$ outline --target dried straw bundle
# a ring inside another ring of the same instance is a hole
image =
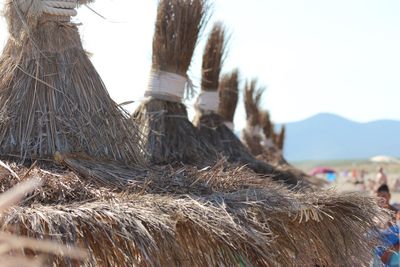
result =
[[[151,98],[144,102],[132,116],[133,120],[138,122],[144,135],[143,144],[147,151],[151,162],[155,164],[166,164],[174,162],[181,162],[190,164],[207,165],[215,161],[216,153],[209,144],[200,137],[196,129],[188,119],[186,108],[182,102],[182,95],[171,95],[171,93],[154,91],[166,86],[168,90],[181,88],[169,88],[174,86],[162,80],[163,75],[176,80],[188,80],[187,74],[198,39],[206,23],[210,6],[207,0],[160,0],[158,7],[157,18],[153,42],[152,71],[149,84],[158,83],[153,88],[149,88],[145,95]],[[190,87],[187,82],[186,87]]]
[[[262,158],[265,161],[277,166],[286,165],[289,163],[284,159],[283,154],[283,150],[279,148],[278,142],[280,142],[283,149],[284,136],[285,133],[275,134],[275,127],[274,123],[270,120],[270,116],[268,111],[258,110],[260,118],[259,124],[262,130],[261,136],[261,141],[260,141],[262,149],[262,153],[258,155],[258,158]],[[283,138],[282,141],[278,139]]]
[[[259,160],[266,162],[270,164],[279,171],[290,173],[301,180],[312,186],[318,187],[322,187],[328,183],[321,179],[310,176],[288,163],[283,155],[283,147],[285,135],[285,128],[283,127],[280,133],[276,135],[274,123],[270,120],[270,116],[268,112],[259,108],[258,104],[254,104],[254,101],[249,96],[247,102],[251,104],[253,111],[256,106],[257,110],[252,112],[259,115],[259,126],[262,130],[257,133],[259,140],[257,144],[249,135],[246,142],[251,144],[247,146],[257,147],[257,153],[260,148],[261,152],[256,158]]]
[[[219,83],[221,71],[226,54],[227,36],[226,30],[222,23],[217,22],[213,27],[204,50],[202,68],[202,91],[197,101],[196,106],[197,113],[194,122],[202,138],[212,145],[222,156],[226,157],[229,162],[241,165],[246,165],[258,173],[271,175],[273,179],[283,181],[290,184],[297,184],[298,180],[283,173],[276,173],[273,167],[261,161],[255,159],[237,137],[232,130],[227,127],[223,118],[219,113],[221,102],[220,98],[224,98],[228,100],[233,97],[225,96],[231,94],[230,90],[236,94],[236,103],[238,88],[238,71],[234,71],[229,77],[234,80],[224,81],[223,86],[231,85],[235,88],[221,88]],[[232,106],[236,106],[235,102]]]
[[[245,95],[244,99],[247,119],[247,124],[242,133],[242,138],[244,143],[250,151],[253,156],[258,160],[271,165],[275,172],[284,174],[285,179],[301,182],[304,185],[319,187],[321,187],[327,183],[325,181],[311,177],[289,164],[285,159],[282,152],[277,146],[275,141],[277,140],[274,130],[274,124],[271,122],[269,113],[260,108],[260,102],[265,88],[258,88],[256,79],[246,83]]]
[[[203,55],[202,68],[202,73],[201,92],[196,104],[196,116],[193,124],[200,128],[206,119],[205,126],[215,123],[207,121],[207,117],[211,117],[215,114],[218,115],[219,102],[219,96],[218,92],[220,75],[226,55],[226,48],[228,40],[226,29],[221,22],[216,22],[213,27],[207,41]],[[212,101],[214,103],[208,103]],[[221,120],[217,121],[220,123]]]
[[[277,146],[280,151],[283,151],[285,142],[286,132],[286,128],[284,124],[281,128],[281,130],[276,139],[277,140],[276,143]]]
[[[296,193],[265,179],[250,176],[239,169],[230,169],[227,174],[219,165],[208,171],[203,171],[190,174],[192,183],[182,186],[187,188],[187,194],[175,192],[178,173],[174,177],[164,176],[164,184],[148,181],[146,190],[130,187],[131,193],[93,196],[97,194],[97,190],[78,202],[72,200],[64,203],[47,205],[41,195],[50,195],[54,187],[45,181],[50,179],[44,177],[44,187],[35,192],[22,207],[13,209],[1,216],[0,223],[3,230],[12,229],[15,233],[31,237],[46,238],[79,245],[87,248],[91,255],[83,266],[215,266],[219,265],[232,266],[241,262],[248,266],[274,266],[278,264],[288,266],[317,264],[324,265],[352,265],[354,254],[360,263],[366,263],[370,258],[370,250],[376,240],[366,238],[365,233],[373,230],[375,226],[383,220],[385,215],[378,207],[374,199],[354,194],[339,195],[333,191]],[[64,175],[58,174],[58,179],[50,178],[64,189],[66,181],[71,187],[71,192],[76,192],[75,187],[82,188],[82,184],[69,182],[70,178],[64,181]],[[54,258],[56,266],[69,266],[70,259]],[[157,187],[162,187],[164,194],[142,194],[148,190],[157,191]],[[13,174],[22,177],[29,169],[17,169]],[[210,189],[207,193],[198,191],[199,183]],[[40,175],[36,166],[30,169],[36,175]],[[85,184],[93,182],[89,179],[81,182]],[[13,176],[10,172],[4,179],[8,179]],[[49,172],[45,175],[55,175]]]
[[[127,117],[117,104],[112,101],[99,75],[90,61],[82,46],[77,26],[71,23],[69,15],[77,13],[74,9],[58,8],[57,11],[68,15],[57,16],[49,13],[47,4],[61,4],[60,0],[55,2],[36,0],[29,1],[15,0],[6,0],[5,11],[10,36],[0,58],[0,153],[4,156],[15,156],[23,159],[52,158],[57,150],[63,153],[76,152],[84,152],[97,159],[107,158],[127,162],[141,162],[137,127],[128,121]],[[69,1],[68,5],[75,5]]]
[[[239,70],[236,69],[231,72],[223,75],[219,82],[220,102],[219,109],[218,113],[226,123],[229,123],[233,125],[234,119],[235,114],[239,97]]]
[[[246,115],[247,124],[242,133],[242,139],[249,149],[253,156],[257,156],[263,153],[263,149],[261,145],[262,139],[260,125],[260,111],[259,107],[263,92],[265,91],[265,87],[258,87],[256,78],[252,80],[246,82],[244,100]]]

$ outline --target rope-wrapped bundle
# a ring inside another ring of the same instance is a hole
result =
[[[199,35],[202,31],[208,18],[209,0],[195,0],[191,1],[181,0],[160,0],[158,7],[157,18],[153,42],[152,68],[148,87],[145,94],[147,98],[131,117],[138,123],[144,135],[142,141],[151,163],[158,164],[167,164],[180,162],[202,166],[213,164],[216,159],[216,152],[208,142],[202,139],[197,130],[188,119],[186,107],[182,102],[184,93],[190,96],[192,92],[192,86],[187,74],[198,39]]]
[[[5,14],[10,36],[0,58],[0,153],[4,156],[14,156],[24,159],[41,159],[52,158],[56,152],[65,153],[84,153],[98,160],[111,159],[126,162],[141,162],[142,155],[138,146],[138,128],[128,121],[125,113],[110,97],[103,82],[83,49],[77,26],[70,22],[70,16],[76,15],[76,7],[89,1],[64,0],[60,1],[45,0],[8,0],[5,5]]]

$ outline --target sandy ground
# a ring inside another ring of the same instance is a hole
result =
[[[374,181],[376,181],[377,172],[379,167],[383,167],[384,171],[388,178],[388,185],[391,191],[392,197],[392,204],[400,204],[400,188],[396,191],[394,187],[396,180],[400,178],[400,164],[381,164],[371,163],[367,161],[338,161],[334,162],[309,162],[296,165],[308,173],[314,168],[318,166],[330,167],[336,170],[338,174],[337,180],[329,185],[340,191],[355,191],[364,192],[367,194],[373,194]],[[365,173],[364,178],[361,178],[361,174],[362,170]],[[352,178],[354,174],[356,178]]]

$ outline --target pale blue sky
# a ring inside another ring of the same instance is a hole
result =
[[[400,119],[400,1],[395,0],[215,0],[215,9],[213,20],[223,20],[232,32],[231,48],[225,70],[236,67],[240,68],[244,77],[258,77],[261,83],[267,86],[264,104],[271,112],[273,119],[278,122],[294,121],[308,117],[320,112],[331,112],[358,121],[369,121],[379,119]],[[151,45],[157,0],[98,0],[92,7],[108,19],[104,20],[84,7],[79,10],[78,20],[82,22],[81,32],[86,49],[93,53],[92,60],[103,78],[113,98],[118,102],[124,102],[130,100],[140,100],[146,86],[151,57]],[[194,81],[198,83],[200,75],[201,54],[204,42],[197,49],[191,72]],[[0,47],[4,44],[6,37],[5,25],[3,20],[0,27]],[[241,106],[236,119],[238,127],[244,124],[243,110]]]

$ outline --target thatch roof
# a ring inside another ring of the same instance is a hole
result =
[[[110,97],[103,82],[83,49],[77,26],[71,23],[68,16],[56,16],[48,15],[39,8],[42,1],[15,1],[7,0],[5,6],[5,14],[10,35],[0,59],[0,154],[19,157],[25,159],[38,159],[52,158],[56,152],[67,153],[84,152],[97,159],[107,158],[132,163],[143,162],[139,144],[137,127],[127,120],[127,115]]]
[[[2,245],[2,248],[0,252],[0,258],[1,266],[6,267],[42,267],[45,259],[41,256],[32,257],[29,253],[23,253],[24,250],[28,250],[61,256],[62,257],[68,257],[71,259],[78,259],[82,260],[88,256],[85,251],[81,249],[68,246],[64,246],[55,242],[45,241],[41,241],[0,231],[0,241]],[[3,213],[9,209],[24,198],[26,194],[28,194],[36,188],[40,186],[40,183],[38,179],[29,179],[15,186],[9,190],[0,194],[0,213]],[[2,161],[3,166],[7,167]],[[9,171],[13,172],[10,168]]]
[[[236,265],[242,262],[247,266],[274,266],[278,265],[293,266],[298,264],[347,265],[353,263],[353,256],[357,255],[357,262],[366,263],[370,258],[370,251],[375,239],[368,239],[365,233],[371,230],[384,215],[379,209],[374,199],[355,194],[340,195],[333,191],[313,192],[293,192],[267,179],[262,179],[245,170],[216,166],[210,170],[197,171],[189,167],[186,171],[162,169],[137,182],[143,186],[125,187],[125,190],[99,186],[95,178],[81,177],[67,170],[53,169],[38,164],[32,167],[11,166],[14,175],[2,168],[3,180],[13,184],[17,178],[24,180],[32,176],[41,177],[44,186],[33,192],[21,206],[5,213],[1,218],[1,230],[11,230],[16,234],[39,238],[47,238],[69,244],[75,244],[88,249],[90,256],[83,266],[195,266]],[[54,257],[56,266],[68,266],[69,259]]]
[[[141,105],[132,116],[133,120],[139,123],[143,135],[142,142],[149,156],[149,161],[154,164],[168,164],[174,162],[180,162],[204,166],[208,165],[216,160],[216,151],[204,140],[199,136],[197,131],[188,118],[186,107],[182,102],[182,96],[172,96],[164,92],[162,94],[149,90],[145,93],[149,98],[145,101]],[[188,79],[187,74],[199,36],[203,29],[207,20],[210,7],[208,0],[196,0],[192,1],[180,0],[161,0],[158,5],[157,17],[153,42],[152,73],[164,73]],[[186,93],[190,96],[192,92],[188,81]],[[166,82],[160,82],[164,88]],[[150,80],[155,78],[150,75]]]

